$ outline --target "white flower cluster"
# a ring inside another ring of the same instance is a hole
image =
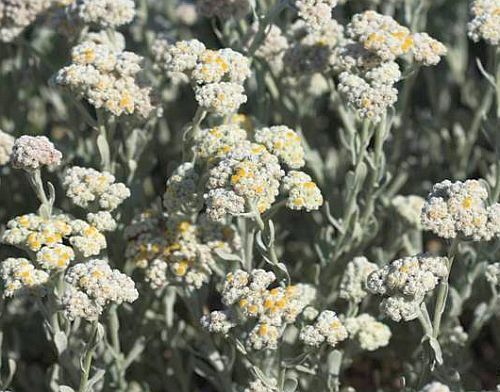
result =
[[[424,386],[419,392],[450,392],[450,388],[447,386],[439,382],[435,381]]]
[[[23,31],[27,27],[35,21],[37,17],[50,7],[52,0],[2,0],[0,3],[0,42],[10,42],[17,38]]]
[[[305,209],[306,211],[317,210],[323,203],[323,197],[320,190],[316,184],[314,183],[309,175],[301,171],[292,170],[283,178],[282,185],[282,189],[285,194],[287,194],[287,207],[292,210],[298,210]]]
[[[2,242],[15,246],[21,249],[36,253],[36,258],[44,269],[65,269],[76,255],[86,257],[98,255],[106,246],[106,240],[104,236],[97,228],[82,220],[76,220],[64,214],[54,215],[47,219],[34,214],[28,214],[14,218],[7,223],[7,228],[1,237]],[[68,242],[72,247],[63,244]]]
[[[65,173],[63,180],[63,185],[65,189],[67,197],[76,205],[83,208],[93,210],[97,209],[109,212],[115,210],[126,199],[130,196],[130,190],[122,183],[115,182],[115,177],[111,174],[107,172],[100,172],[94,169],[75,166],[69,168]],[[107,221],[111,215],[102,213],[96,214],[89,214],[89,219],[98,224],[96,226],[106,227],[113,223]]]
[[[234,327],[235,323],[231,321],[230,316],[228,312],[220,311],[213,311],[208,314],[203,316],[200,321],[202,327],[211,333],[226,335],[229,333],[230,329]]]
[[[53,167],[60,165],[62,157],[62,153],[56,149],[46,136],[36,136],[36,137],[24,135],[15,140],[11,153],[10,162],[15,168],[31,171],[39,169],[43,166]]]
[[[290,28],[288,33],[290,44],[284,55],[284,61],[287,72],[294,77],[300,77],[304,75],[310,75],[323,72],[334,63],[338,46],[344,41],[344,27],[333,19],[326,21],[316,28],[312,28],[303,19],[298,19]]]
[[[357,304],[361,302],[366,296],[368,294],[366,285],[368,276],[374,271],[378,269],[377,265],[368,261],[366,257],[360,256],[362,257],[356,257],[347,264],[340,286],[340,298],[342,298]]]
[[[397,100],[397,89],[391,85],[382,83],[376,85],[372,85],[363,78],[357,75],[346,72],[342,72],[339,76],[339,84],[338,89],[345,97],[349,104],[353,105],[360,117],[369,119],[375,122],[379,122],[386,111],[388,107],[392,106]]]
[[[245,141],[247,138],[247,132],[235,124],[226,124],[207,129],[202,130],[194,136],[194,145],[193,150],[197,159],[203,160],[210,164],[214,163],[216,159],[221,157],[239,143]]]
[[[39,294],[43,293],[43,285],[49,280],[49,275],[44,271],[37,269],[28,259],[22,258],[8,258],[0,264],[0,276],[2,280],[2,295],[4,298],[13,296],[17,294],[28,293]]]
[[[105,306],[111,303],[120,304],[124,302],[134,302],[138,297],[138,293],[131,278],[117,270],[110,267],[106,260],[98,259],[92,259],[87,262],[77,264],[69,269],[64,279],[68,285],[62,300],[65,314],[71,320],[80,317],[90,321],[97,320],[102,313]]]
[[[264,128],[258,129],[255,133],[255,140],[256,142],[264,145],[271,153],[279,158],[280,162],[293,169],[301,168],[305,165],[304,156],[304,151],[301,137],[294,131],[287,127],[282,125],[283,126],[273,126],[269,128]]]
[[[318,316],[314,324],[305,326],[300,332],[299,339],[305,344],[311,346],[318,347],[325,341],[329,346],[334,347],[340,342],[347,339],[349,333],[334,311],[324,310]]]
[[[263,41],[255,53],[256,57],[267,62],[271,69],[276,75],[281,73],[284,67],[283,60],[285,52],[289,47],[289,44],[287,39],[280,28],[276,25],[272,24],[268,29],[268,31]],[[258,30],[258,24],[252,24],[250,37],[253,39],[248,39],[247,42],[252,42]]]
[[[292,171],[285,177],[285,168],[300,168],[305,164],[304,152],[299,135],[285,125],[259,129],[252,133],[255,142],[247,139],[247,132],[233,123],[209,129],[200,130],[194,138],[193,150],[201,166],[208,169],[208,178],[205,185],[204,199],[207,207],[207,215],[214,221],[221,221],[228,215],[235,215],[256,210],[261,213],[270,208],[280,193],[280,185],[283,194],[288,196],[287,207],[297,210],[304,209],[308,211],[318,209],[324,201],[321,192],[308,175],[302,172]]]
[[[471,6],[471,10],[473,17],[472,21],[468,24],[469,33],[469,37],[476,42],[483,38],[489,45],[498,46],[500,43],[500,4],[498,0],[474,0]]]
[[[80,24],[95,27],[99,29],[114,29],[120,26],[131,23],[134,18],[136,13],[134,0],[70,0],[63,11],[71,24]]]
[[[214,220],[222,220],[227,214],[235,215],[245,212],[248,203],[254,205],[260,213],[266,211],[275,200],[279,193],[280,181],[284,174],[277,157],[268,152],[266,148],[262,145],[244,141],[233,146],[209,172],[209,176],[206,187],[207,191],[204,197],[207,205],[207,214]]]
[[[9,134],[0,130],[0,166],[6,165],[10,160],[10,158],[14,144],[15,138]]]
[[[441,278],[448,276],[447,258],[443,257],[436,257],[423,254],[396,260],[370,274],[367,283],[367,287],[372,293],[381,295],[385,297],[380,304],[380,308],[382,312],[393,320],[398,322],[402,320],[407,321],[414,319],[418,316],[419,307],[428,292],[434,289]]]
[[[391,17],[370,10],[359,14],[354,15],[347,29],[348,34],[350,38],[362,44],[367,50],[376,54],[383,61],[393,61],[397,58],[405,54],[413,54],[414,60],[425,65],[435,65],[440,61],[440,57],[446,54],[446,48],[443,44],[424,33],[419,33],[411,34],[408,28],[402,26]]]
[[[201,195],[199,195],[198,190],[199,176],[193,164],[189,162],[180,165],[169,178],[166,185],[166,190],[163,197],[163,204],[166,210],[170,214],[180,213],[183,214],[187,214],[191,211],[199,210],[202,203]]]
[[[241,105],[248,99],[244,93],[243,83],[250,76],[251,72],[248,59],[240,53],[228,48],[216,50],[206,49],[203,43],[197,40],[179,41],[171,45],[163,38],[158,38],[153,47],[153,53],[157,67],[174,76],[179,73],[183,73],[192,82],[196,99],[199,105],[209,111],[219,115],[226,115],[236,112]]]
[[[276,349],[279,340],[282,335],[286,325],[293,323],[302,311],[315,297],[315,290],[310,286],[300,284],[286,287],[278,286],[271,289],[267,288],[277,280],[274,273],[259,269],[255,269],[250,274],[242,270],[227,274],[224,283],[222,293],[222,302],[245,320],[250,319],[255,319],[256,323],[250,331],[246,340],[247,346],[256,350],[269,349]]]
[[[199,288],[208,281],[220,254],[227,254],[238,252],[241,246],[239,237],[236,232],[231,226],[207,221],[204,216],[200,216],[196,224],[186,219],[175,219],[161,215],[160,212],[144,212],[139,216],[126,228],[125,235],[128,241],[126,257],[138,267],[145,269],[146,279],[154,289],[159,289],[170,283],[178,282],[192,287]]]
[[[419,33],[411,34],[409,29],[396,22],[392,17],[380,14],[374,11],[367,11],[362,13],[354,15],[347,28],[348,38],[339,49],[335,67],[340,72],[339,79],[339,91],[344,94],[348,102],[355,107],[360,117],[370,119],[374,122],[379,122],[387,109],[397,101],[397,90],[393,85],[401,79],[401,73],[395,59],[409,54],[417,63],[428,66],[437,64],[442,56],[446,54],[445,46],[425,33]]]
[[[304,20],[307,24],[309,28],[314,29],[321,29],[323,26],[328,24],[332,18],[332,10],[337,4],[339,0],[297,0],[295,4],[298,10],[298,14],[300,18]]]
[[[199,0],[197,3],[199,11],[203,15],[208,17],[212,17],[216,16],[222,19],[227,19],[231,18],[240,19],[246,16],[250,11],[250,0]]]
[[[458,236],[476,241],[488,241],[500,235],[500,203],[495,203],[489,206],[486,203],[488,192],[484,184],[477,180],[468,180],[464,182],[446,180],[434,185],[423,206],[421,218],[424,229],[431,231],[443,238],[454,238]]]
[[[142,57],[132,52],[123,51],[104,43],[97,43],[89,39],[76,46],[72,50],[72,63],[58,71],[55,78],[57,84],[68,88],[80,97],[85,99],[92,105],[98,109],[102,108],[116,116],[135,114],[142,118],[147,118],[154,109],[150,98],[150,88],[141,86],[138,82],[137,75],[141,70]]]
[[[421,229],[421,215],[425,200],[421,196],[412,195],[406,196],[398,195],[392,199],[391,203],[396,212],[401,218],[405,223],[411,227]]]
[[[235,83],[225,82],[206,84],[195,89],[195,97],[199,105],[208,111],[212,112],[219,115],[228,115],[237,111],[240,106],[247,101],[247,98],[243,86]]]
[[[389,341],[392,334],[390,328],[386,325],[378,321],[373,317],[366,313],[365,313],[355,317],[346,318],[344,324],[349,334],[349,338],[356,340],[361,349],[369,351],[374,351],[389,344]]]

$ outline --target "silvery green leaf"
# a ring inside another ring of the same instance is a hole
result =
[[[277,268],[278,268],[282,271],[288,275],[288,271],[286,265],[284,263],[280,262],[276,264]]]
[[[264,243],[262,237],[262,233],[260,230],[258,233],[257,231],[255,238],[256,242],[259,247],[260,248],[265,251],[267,250],[267,246]]]
[[[327,360],[327,365],[329,374],[336,376],[340,375],[339,374],[343,353],[339,350],[334,350],[328,355]]]
[[[431,347],[433,350],[435,357],[435,358],[439,365],[443,364],[443,359],[441,347],[437,339],[433,337],[429,336],[429,343]]]
[[[235,344],[238,351],[244,355],[247,355],[247,352],[245,346],[239,340],[235,340]]]
[[[50,182],[48,182],[47,185],[49,192],[49,204],[52,206],[54,204],[55,200],[55,189],[52,183]]]
[[[8,362],[8,373],[7,377],[5,381],[3,381],[1,385],[3,389],[6,389],[11,383],[15,374],[17,369],[17,365],[15,360],[9,357]]]
[[[68,386],[64,385],[60,386],[59,387],[58,392],[74,392],[74,389]]]
[[[356,183],[354,171],[350,171],[346,173],[345,178],[346,186],[349,190],[350,189],[354,188]]]
[[[98,323],[97,327],[97,331],[95,339],[96,345],[101,341],[102,341],[106,334],[106,331],[104,326],[100,323]]]
[[[104,377],[105,373],[106,373],[104,369],[97,369],[94,374],[89,380],[87,384],[86,391],[87,392],[94,392],[95,390],[94,386]]]
[[[275,388],[276,385],[257,367],[256,366],[252,366],[252,369],[258,379],[259,379],[267,386],[271,388]]]
[[[99,151],[101,155],[101,163],[105,164],[110,162],[110,158],[111,159],[109,146],[107,141],[105,135],[101,134],[99,134],[96,141]]]
[[[298,384],[298,380],[295,378],[289,378],[285,380],[283,387],[283,391],[286,392],[294,392],[297,388]]]
[[[243,263],[240,256],[239,255],[225,252],[223,250],[219,249],[215,249],[214,251],[218,257],[219,257],[223,260],[228,261],[236,261],[240,263]]]
[[[481,73],[492,87],[495,89],[496,89],[496,82],[494,76],[487,72],[479,58],[476,58],[476,63],[478,67],[478,68]]]
[[[61,331],[57,331],[54,336],[54,343],[56,347],[58,354],[60,355],[66,350],[68,341],[66,335]]]
[[[275,229],[274,224],[272,220],[270,220],[268,221],[269,229],[269,241],[268,246],[270,247],[274,244],[275,238]]]
[[[450,286],[449,293],[451,300],[450,318],[451,317],[457,317],[461,314],[463,301],[460,295],[456,289]]]
[[[361,163],[360,163],[356,170],[355,175],[355,184],[356,188],[358,188],[364,183],[367,173],[367,168],[366,164],[363,162]]]
[[[144,336],[140,336],[134,343],[134,345],[126,357],[123,365],[124,369],[127,369],[134,361],[138,359],[144,350],[146,345],[146,339]]]
[[[475,308],[474,313],[474,317],[478,319],[482,319],[485,315],[487,311],[488,307],[488,305],[484,302],[482,302]]]

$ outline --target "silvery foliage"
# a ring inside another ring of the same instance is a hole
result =
[[[500,6],[499,0],[443,0],[438,2],[409,0],[0,0],[0,349],[0,391],[96,392],[101,391],[264,392],[385,390],[431,391],[494,390],[499,382],[492,366],[499,356],[500,274]]]

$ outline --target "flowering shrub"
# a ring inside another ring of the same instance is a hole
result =
[[[500,0],[0,0],[0,391],[241,392],[458,391],[498,389],[500,291]]]

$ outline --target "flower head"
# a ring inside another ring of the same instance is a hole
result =
[[[111,269],[107,261],[100,259],[94,259],[87,262],[77,264],[69,269],[65,277],[65,281],[69,286],[63,297],[63,305],[65,313],[69,319],[73,319],[81,317],[90,321],[97,319],[102,312],[105,306],[111,303],[120,304],[124,302],[132,302],[137,299],[138,293],[131,278],[115,269]]]
[[[61,163],[62,153],[56,149],[54,145],[50,142],[48,138],[44,136],[36,136],[36,137],[24,135],[15,140],[13,147],[10,160],[13,167],[29,171],[36,170],[44,166],[48,166],[50,167],[57,166]]]
[[[429,230],[443,238],[454,238],[458,236],[476,241],[484,240],[488,241],[500,235],[500,221],[499,216],[500,204],[496,203],[489,206],[485,203],[489,193],[483,183],[477,180],[468,180],[464,182],[446,180],[434,185],[423,206],[421,218],[424,229]]]

